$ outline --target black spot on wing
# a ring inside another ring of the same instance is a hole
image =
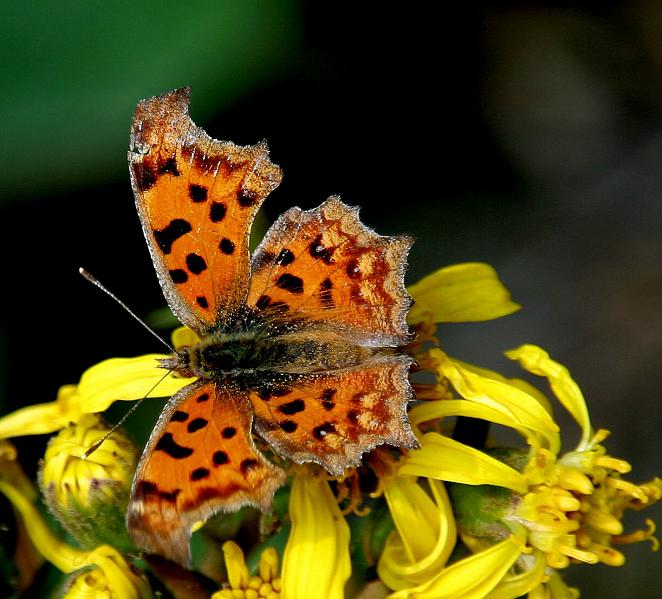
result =
[[[191,472],[190,477],[191,481],[195,481],[200,480],[207,478],[210,474],[210,470],[203,467],[201,467],[196,469]]]
[[[230,439],[234,437],[237,433],[237,429],[234,427],[225,427],[222,431],[222,437],[226,439]]]
[[[314,259],[322,260],[325,264],[329,265],[333,263],[332,257],[335,250],[332,246],[331,248],[325,247],[322,243],[322,235],[320,234],[310,243],[309,248],[309,253]]]
[[[177,162],[175,156],[168,158],[159,164],[158,171],[158,175],[169,174],[173,176],[178,177],[182,174],[180,173],[177,167]]]
[[[220,202],[212,202],[210,209],[210,220],[215,223],[220,222],[223,220],[226,214],[227,208],[225,204]]]
[[[174,283],[179,284],[185,283],[188,279],[188,274],[182,269],[171,269],[169,273]]]
[[[142,497],[155,494],[158,492],[158,488],[156,484],[152,482],[145,480],[139,480],[136,489],[136,497]]]
[[[335,432],[335,425],[330,422],[326,422],[318,426],[313,429],[313,434],[315,438],[322,441],[327,434]]]
[[[288,433],[292,433],[296,431],[298,427],[297,423],[291,420],[286,420],[282,422],[281,421],[280,426],[282,430]]]
[[[331,280],[329,278],[325,278],[320,284],[319,298],[323,308],[326,309],[332,309],[335,307],[335,303],[333,299],[332,292],[333,285]]]
[[[356,279],[360,278],[362,273],[357,260],[353,259],[347,263],[346,268],[346,272],[351,279]]]
[[[157,443],[154,449],[157,451],[163,451],[171,457],[175,459],[181,459],[189,457],[193,453],[194,449],[177,444],[174,440],[172,433],[166,431],[162,436]]]
[[[223,238],[219,244],[219,248],[224,254],[229,255],[233,254],[235,248],[235,244],[231,240],[227,238]]]
[[[208,425],[208,420],[200,417],[194,419],[188,424],[187,429],[189,433],[196,432],[204,428]]]
[[[293,252],[287,248],[283,248],[280,252],[276,258],[276,263],[282,266],[287,266],[291,264],[295,259]]]
[[[201,308],[206,309],[209,307],[208,301],[206,297],[204,296],[199,296],[197,297],[196,298],[196,302]]]
[[[215,466],[218,466],[229,463],[229,458],[228,454],[224,451],[219,450],[213,453],[213,462]]]
[[[320,397],[321,402],[323,407],[326,411],[331,411],[335,407],[335,403],[333,399],[336,393],[336,389],[330,388],[326,388],[322,393]]]
[[[277,410],[281,413],[287,415],[292,415],[301,412],[305,410],[305,402],[301,399],[297,399],[278,406]]]
[[[209,394],[205,393],[204,393],[197,397],[197,403],[201,403],[205,402],[209,400]]]
[[[276,302],[271,303],[269,307],[271,311],[275,314],[281,314],[286,312],[289,310],[289,306],[284,302],[280,301]]]
[[[267,308],[270,304],[271,302],[271,298],[267,295],[263,295],[258,298],[258,299],[255,304],[258,309],[263,310]]]
[[[258,197],[254,192],[246,191],[241,190],[237,196],[238,202],[242,207],[249,207],[253,205],[257,202]]]
[[[285,274],[280,275],[276,281],[276,286],[280,288],[288,291],[294,294],[302,294],[304,289],[303,284],[303,280],[299,277],[292,275],[288,273],[283,273]]]
[[[136,186],[140,192],[144,192],[150,189],[156,183],[157,175],[153,168],[144,162],[140,163],[133,163],[132,166],[133,173]]]
[[[182,489],[175,489],[169,492],[165,491],[159,491],[158,495],[160,499],[172,503],[176,502],[178,496]]]
[[[240,469],[245,475],[249,471],[255,468],[259,465],[259,460],[252,458],[245,458],[240,464]]]
[[[186,264],[189,271],[193,274],[198,275],[208,268],[204,258],[195,253],[189,253],[186,258]]]
[[[167,226],[159,230],[154,230],[153,234],[158,246],[164,254],[170,254],[172,250],[172,246],[175,241],[192,230],[191,224],[187,221],[183,219],[173,219]]]
[[[179,410],[178,410],[173,413],[173,414],[170,419],[173,422],[184,422],[189,418],[189,414],[183,411]]]
[[[194,184],[189,184],[189,196],[191,200],[195,203],[199,203],[203,202],[207,200],[208,191],[206,187],[200,185]]]

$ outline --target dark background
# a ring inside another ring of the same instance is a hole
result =
[[[85,368],[107,357],[137,355],[162,349],[124,313],[77,275],[78,266],[85,266],[144,317],[164,304],[135,213],[126,165],[129,124],[136,101],[184,85],[193,86],[191,114],[214,137],[246,144],[267,138],[273,160],[284,168],[284,181],[264,205],[270,221],[292,204],[312,209],[333,192],[362,209],[363,220],[382,234],[409,233],[419,238],[412,252],[409,283],[440,266],[463,261],[485,261],[494,265],[524,311],[491,323],[444,326],[440,334],[446,349],[455,356],[510,373],[518,372],[500,353],[525,341],[540,344],[569,367],[587,397],[595,426],[612,429],[609,452],[633,462],[636,482],[662,473],[659,446],[662,386],[662,132],[662,3],[649,1],[592,3],[571,2],[485,2],[432,12],[429,5],[401,5],[396,11],[380,4],[292,2],[217,2],[59,3],[55,6],[4,3],[0,9],[0,133],[0,254],[2,261],[0,340],[0,412],[53,399],[60,384],[76,382]],[[661,596],[660,557],[644,545],[626,548],[626,568],[574,567],[567,572],[586,598]],[[40,455],[41,439],[31,438],[18,442],[23,456]],[[569,423],[568,448],[579,438]],[[661,508],[644,515],[662,517]]]

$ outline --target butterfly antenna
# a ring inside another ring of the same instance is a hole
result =
[[[171,368],[156,382],[142,398],[136,401],[133,405],[111,429],[106,432],[101,439],[96,442],[83,453],[82,459],[86,459],[101,446],[106,439],[124,424],[125,421],[130,417],[152,392],[159,385],[175,370]]]
[[[129,314],[166,347],[167,347],[170,352],[174,352],[174,349],[138,316],[121,300],[113,293],[108,289],[95,277],[90,273],[81,267],[78,272],[87,280],[108,295],[116,302]]]

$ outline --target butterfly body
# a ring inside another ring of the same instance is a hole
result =
[[[376,349],[352,344],[334,331],[325,331],[323,326],[310,323],[295,331],[279,335],[270,334],[262,322],[244,331],[227,333],[222,332],[212,333],[204,337],[198,344],[182,348],[172,357],[162,361],[163,368],[175,370],[185,377],[197,376],[217,381],[233,381],[243,389],[261,389],[265,380],[287,379],[291,381],[311,373],[355,366],[376,353]]]
[[[313,462],[339,477],[349,468],[360,464],[362,454],[384,443],[409,449],[419,446],[407,420],[406,404],[414,396],[407,376],[413,359],[397,350],[413,339],[405,320],[411,302],[403,283],[410,237],[382,237],[361,223],[357,210],[332,197],[314,210],[291,209],[279,217],[251,257],[248,246],[251,223],[263,200],[280,183],[281,170],[269,160],[265,143],[246,147],[212,139],[192,122],[188,114],[189,89],[180,89],[139,103],[133,121],[129,155],[130,173],[142,227],[164,295],[173,313],[201,339],[162,361],[161,366],[198,379],[175,394],[165,407],[144,450],[135,474],[127,516],[127,526],[137,546],[186,565],[190,564],[189,540],[193,526],[219,511],[233,511],[246,504],[268,510],[273,494],[287,477],[280,465]],[[269,460],[255,444],[255,436],[269,447]]]

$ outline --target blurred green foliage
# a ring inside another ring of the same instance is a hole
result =
[[[0,80],[0,108],[2,132],[0,182],[2,203],[33,193],[51,194],[72,184],[87,185],[108,178],[109,169],[115,174],[124,173],[129,116],[139,99],[189,84],[196,89],[196,118],[203,120],[204,116],[237,100],[257,85],[282,75],[296,50],[300,28],[298,3],[289,0],[261,3],[197,0],[181,3],[149,0],[141,2],[85,3],[72,0],[54,3],[7,2],[0,5],[2,76]]]

